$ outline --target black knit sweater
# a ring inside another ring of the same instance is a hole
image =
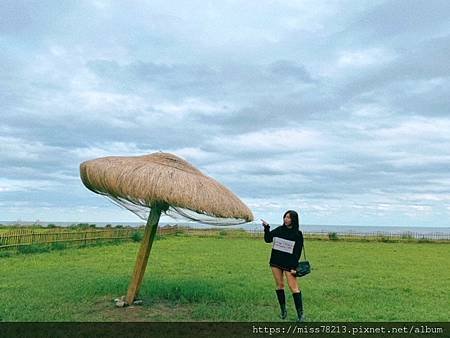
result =
[[[272,249],[269,265],[280,268],[280,269],[289,271],[297,267],[300,257],[303,245],[303,235],[301,231],[297,231],[292,228],[291,229],[284,225],[281,225],[270,232],[270,226],[264,226],[264,239],[266,243],[274,242]]]

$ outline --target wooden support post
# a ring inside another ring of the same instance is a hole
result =
[[[129,286],[126,298],[127,305],[132,305],[132,304],[139,292],[140,288],[147,265],[148,259],[152,246],[155,236],[162,209],[163,209],[160,205],[156,205],[151,208],[151,210],[145,229],[144,236],[141,243],[134,270],[131,282]]]

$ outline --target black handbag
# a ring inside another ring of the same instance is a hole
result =
[[[296,276],[299,277],[305,276],[311,272],[311,266],[308,260],[306,260],[306,251],[303,242],[303,251],[304,259],[303,261],[299,261],[296,270]]]

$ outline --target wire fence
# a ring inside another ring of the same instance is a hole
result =
[[[98,229],[80,230],[54,229],[45,231],[41,230],[27,229],[17,229],[0,234],[0,249],[17,249],[21,247],[35,245],[46,245],[56,243],[70,243],[82,245],[86,245],[92,243],[96,243],[104,241],[125,240],[132,239],[133,234],[140,230],[134,229],[112,229],[102,230]]]
[[[338,232],[322,231],[303,231],[303,234],[306,239],[342,240],[363,240],[386,241],[399,241],[403,240],[408,241],[450,241],[450,233],[446,232],[433,232],[425,233],[408,231],[404,232],[375,231],[369,232],[343,231]],[[170,234],[177,233],[182,234],[208,237],[209,236],[244,237],[253,237],[262,238],[265,232],[261,229],[250,229],[252,230],[236,229],[198,228],[192,228],[181,226],[170,226],[172,227],[161,228],[162,234]]]
[[[84,245],[112,241],[119,241],[136,240],[140,240],[145,228],[141,227],[139,228],[131,228],[119,229],[115,228],[97,229],[78,229],[76,230],[64,228],[46,229],[31,229],[27,228],[11,230],[0,234],[0,249],[18,249],[22,247],[36,245],[47,245],[55,243],[71,243],[79,245]],[[445,242],[450,241],[450,234],[443,232],[422,233],[416,232],[405,232],[401,233],[395,232],[378,231],[374,232],[331,232],[322,231],[318,232],[304,232],[304,238],[309,239],[338,240],[363,240],[386,241],[434,241]],[[170,234],[192,235],[203,237],[209,237],[214,236],[262,238],[265,232],[261,229],[248,230],[238,229],[191,228],[182,226],[172,226],[168,227],[158,227],[157,236],[172,235]]]
[[[144,227],[134,228],[125,228],[81,229],[59,228],[46,229],[44,228],[18,228],[0,233],[0,249],[11,249],[11,250],[23,248],[29,246],[40,246],[51,245],[56,243],[67,244],[71,244],[80,246],[92,244],[116,241],[127,241],[132,240],[139,241],[144,231]],[[169,234],[175,234],[184,231],[179,227],[159,227],[157,231],[157,236],[163,236]]]
[[[304,237],[312,239],[327,239],[331,240],[362,239],[370,240],[389,241],[409,240],[418,241],[450,241],[450,233],[442,232],[435,232],[425,233],[406,231],[408,232],[392,232],[384,231],[362,232],[347,231],[343,232],[313,231],[313,232],[303,231]],[[259,230],[251,230],[250,232],[252,236],[263,237],[265,231],[257,229]]]

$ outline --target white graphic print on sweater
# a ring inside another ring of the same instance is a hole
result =
[[[278,237],[274,237],[273,240],[273,249],[276,250],[277,250],[291,254],[293,253],[294,245],[295,245],[295,241],[292,241],[284,239]]]

